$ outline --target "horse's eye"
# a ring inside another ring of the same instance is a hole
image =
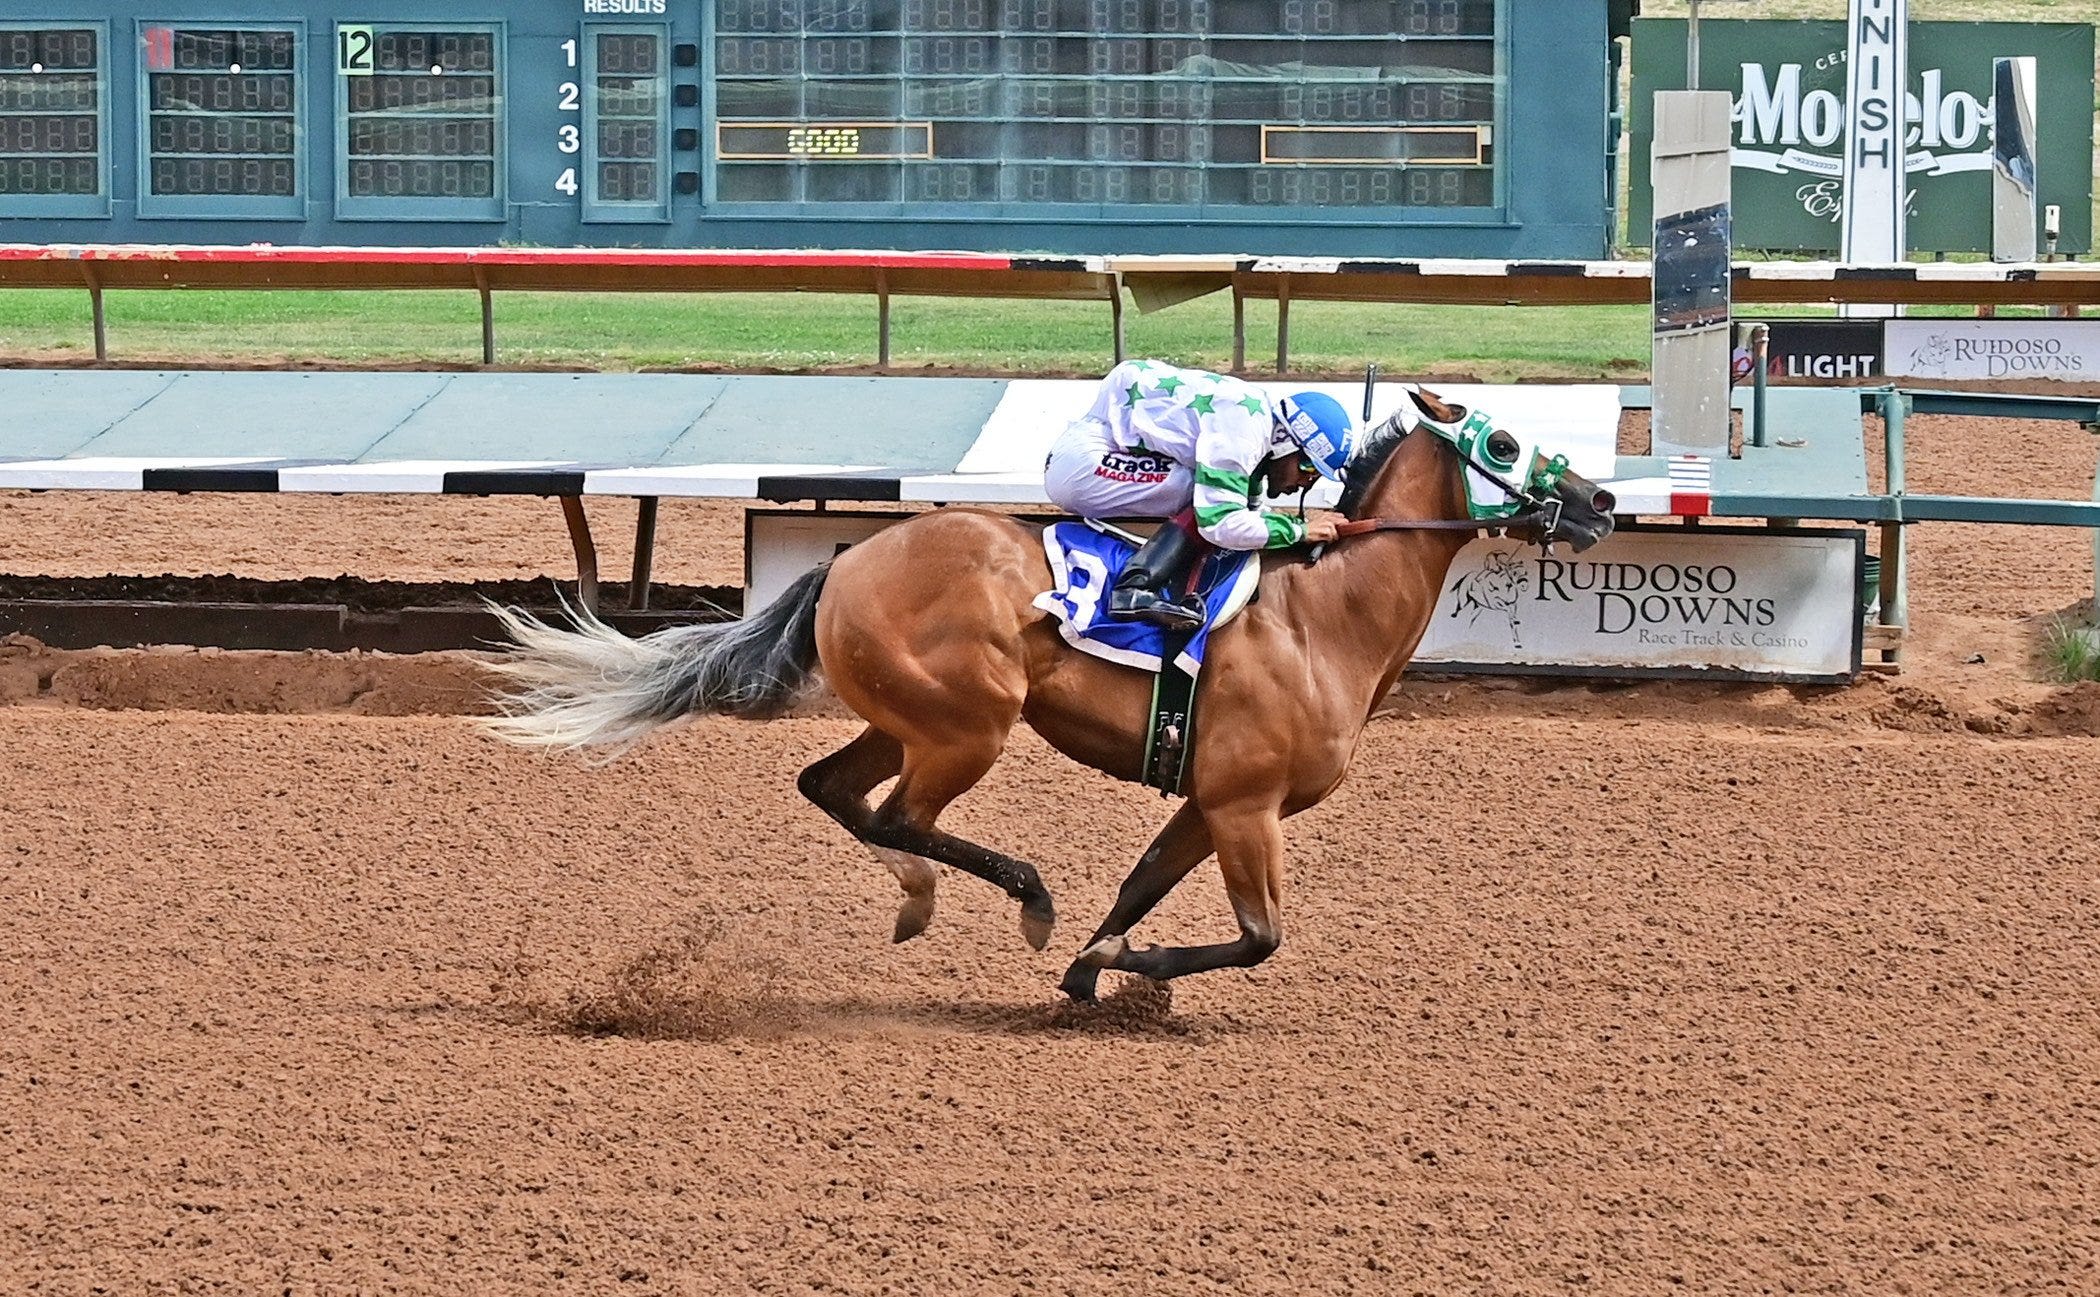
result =
[[[1486,442],[1486,449],[1489,456],[1496,463],[1505,465],[1513,464],[1519,452],[1519,445],[1515,438],[1506,431],[1497,429],[1491,432]]]

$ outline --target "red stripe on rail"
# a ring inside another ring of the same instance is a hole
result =
[[[129,245],[0,245],[0,261],[130,261],[214,264],[509,266],[585,266],[813,268],[1012,270],[1013,257],[998,254],[956,253],[608,249],[404,248],[288,247],[256,245],[237,247]],[[1070,269],[1084,269],[1084,262],[1074,258]]]

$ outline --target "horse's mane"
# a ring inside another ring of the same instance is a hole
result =
[[[1350,519],[1355,519],[1367,493],[1390,458],[1410,434],[1397,412],[1368,433],[1347,467],[1343,489],[1337,504],[1338,510]]]

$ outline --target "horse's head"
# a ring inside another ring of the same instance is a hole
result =
[[[1508,519],[1511,534],[1544,546],[1563,541],[1580,553],[1613,532],[1613,494],[1569,469],[1565,455],[1548,456],[1533,437],[1498,426],[1486,412],[1452,403],[1425,389],[1411,389],[1408,394],[1418,415],[1418,425],[1429,430],[1454,451],[1460,461],[1469,516],[1482,521]]]

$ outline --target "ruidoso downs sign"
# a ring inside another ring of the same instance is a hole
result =
[[[1991,248],[1992,105],[1996,57],[2033,56],[2037,61],[2037,130],[2039,202],[2061,208],[2060,253],[2090,251],[2094,88],[2094,28],[2084,24],[1914,22],[1910,25],[1905,172],[1910,189],[1906,220],[1909,248],[1920,252],[1988,252]],[[1734,95],[1732,158],[1735,247],[1833,253],[1839,248],[1847,71],[1846,24],[1842,21],[1702,21],[1701,84]],[[1685,26],[1682,20],[1643,20],[1635,22],[1630,230],[1640,233],[1652,227],[1649,172],[1654,92],[1685,87]]]
[[[2004,379],[2090,382],[2100,378],[2100,320],[1915,318],[1891,320],[1886,323],[1887,372],[1891,377],[1936,380],[1999,380]]]
[[[1454,562],[1435,616],[1415,656],[1417,665],[1467,671],[1843,682],[1856,676],[1861,658],[1864,533],[1853,530],[1787,530],[1663,527],[1624,529],[1580,556],[1563,550],[1551,555],[1509,539],[1476,540]]]

